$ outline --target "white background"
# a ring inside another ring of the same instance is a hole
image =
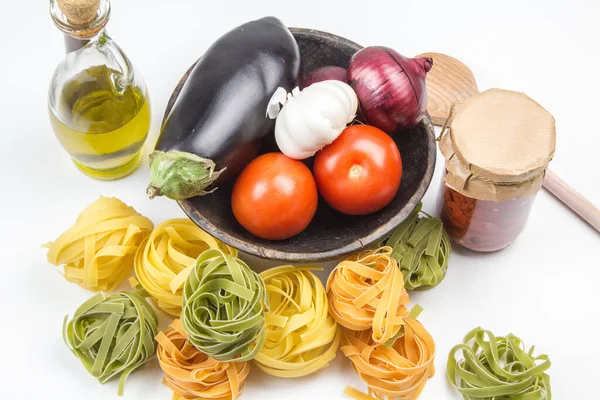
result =
[[[408,56],[432,50],[452,55],[472,67],[481,89],[498,87],[526,92],[554,114],[557,122],[557,152],[551,168],[593,202],[600,205],[598,161],[600,134],[593,124],[600,110],[599,3],[591,0],[547,1],[504,0],[500,2],[427,0],[354,0],[254,1],[113,0],[113,14],[108,32],[120,43],[147,81],[152,100],[153,122],[147,148],[152,149],[168,96],[187,67],[220,35],[245,21],[272,14],[291,26],[310,27],[342,35],[363,45],[387,45]],[[51,22],[46,1],[2,1],[0,76],[0,261],[1,329],[0,398],[116,399],[116,382],[100,386],[67,350],[60,335],[63,318],[92,294],[62,279],[56,268],[47,264],[41,244],[54,239],[73,222],[79,212],[101,195],[117,196],[157,223],[168,218],[184,216],[175,202],[164,199],[148,200],[144,194],[149,172],[145,165],[128,178],[114,182],[95,181],[80,174],[53,136],[47,116],[47,89],[53,70],[63,55],[62,36]],[[556,399],[597,399],[593,389],[598,378],[600,351],[597,338],[600,315],[600,236],[545,191],[540,192],[526,230],[514,245],[503,251],[485,256],[455,250],[445,282],[433,290],[411,295],[411,300],[425,307],[421,320],[437,342],[436,372],[420,398],[432,400],[461,398],[447,383],[444,370],[448,352],[470,329],[480,325],[500,335],[512,332],[551,357],[552,388]],[[365,389],[340,353],[329,369],[300,380],[273,379],[253,367],[243,399],[341,399],[346,384]],[[125,389],[125,399],[170,399],[170,391],[161,384],[161,371],[155,360],[130,376]],[[438,159],[436,177],[425,199],[425,210],[432,211],[438,195],[442,158]]]

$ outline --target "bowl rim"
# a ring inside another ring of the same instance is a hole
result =
[[[307,28],[289,27],[289,30],[294,34],[315,36],[325,38],[334,41],[340,42],[347,46],[351,47],[357,51],[363,48],[363,46],[344,37],[340,36],[327,32],[319,30]]]
[[[364,237],[358,238],[342,247],[331,250],[310,252],[287,251],[265,248],[260,245],[241,240],[220,229],[198,212],[189,199],[176,201],[189,219],[212,236],[228,245],[248,254],[266,259],[290,262],[317,262],[333,260],[361,250],[377,242],[390,233],[408,217],[420,202],[431,184],[436,164],[437,152],[436,135],[429,115],[427,112],[420,124],[427,134],[428,138],[428,152],[427,167],[422,181],[417,189],[400,212],[396,213],[392,218]],[[343,37],[330,33],[313,29],[290,27],[292,34],[317,36],[343,43],[359,51],[362,46]],[[163,125],[172,104],[173,91],[167,105],[161,125]],[[179,81],[183,81],[194,66],[195,62]]]

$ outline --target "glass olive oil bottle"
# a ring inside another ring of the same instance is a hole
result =
[[[107,180],[121,178],[131,173],[139,166],[142,156],[141,152],[150,126],[150,105],[144,81],[119,46],[106,34],[105,29],[110,13],[109,0],[50,0],[51,13],[55,23],[65,34],[66,56],[56,69],[50,85],[49,98],[49,111],[51,124],[59,141],[81,171],[94,178]],[[81,14],[89,6],[87,18]]]

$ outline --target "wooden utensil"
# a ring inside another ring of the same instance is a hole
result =
[[[434,124],[442,127],[448,116],[450,108],[455,102],[463,100],[479,92],[474,76],[470,69],[464,64],[458,60],[445,54],[435,53],[424,53],[417,57],[431,57],[434,61],[432,69],[428,72],[426,80],[428,99],[427,110]]]
[[[422,54],[416,57],[432,57],[434,65],[427,75],[428,111],[434,124],[441,126],[445,123],[453,103],[465,99],[479,92],[473,73],[466,65],[454,58],[444,54],[431,52]],[[547,170],[543,185],[546,189],[593,227],[600,232],[600,210],[550,170]]]
[[[544,187],[551,193],[570,208],[593,227],[600,232],[600,210],[593,204],[556,175],[551,170],[547,170],[544,182]]]

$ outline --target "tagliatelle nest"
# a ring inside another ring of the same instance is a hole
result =
[[[451,251],[451,245],[449,237],[444,228],[441,220],[421,211],[420,203],[411,214],[392,234],[385,244],[393,248],[392,256],[397,262],[403,274],[405,287],[409,290],[430,288],[436,286],[444,279],[448,266],[448,261]]]
[[[409,314],[406,306],[409,301],[409,297],[404,286],[403,277],[395,260],[391,256],[393,248],[385,246],[378,249],[363,252],[344,261],[337,265],[330,275],[327,282],[327,290],[331,314],[340,325],[352,330],[372,330],[372,337],[375,343],[384,343],[396,336],[404,325],[404,318]]]
[[[83,210],[77,218],[76,223],[62,234],[55,241],[45,245],[48,249],[47,258],[49,263],[57,266],[64,265],[64,278],[92,291],[112,291],[117,288],[131,270],[134,258],[139,246],[150,233],[154,224],[147,218],[139,214],[136,210],[115,198],[102,197]]]
[[[154,229],[148,238],[140,248],[135,259],[135,273],[139,282],[157,302],[159,308],[171,315],[179,316],[181,312],[183,287],[187,277],[196,264],[196,260],[201,253],[210,248],[219,250],[237,257],[237,250],[226,245],[205,232],[188,219],[172,219],[163,222]]]
[[[309,267],[281,266],[264,271],[260,275],[265,282],[270,308],[266,313],[266,339],[264,345],[254,360],[260,369],[274,376],[290,378],[305,376],[327,366],[335,357],[340,341],[340,329],[334,319],[330,316],[326,293],[321,281],[310,271],[319,268]]]
[[[160,332],[156,337],[158,344],[157,354],[160,365],[165,374],[164,382],[173,392],[172,400],[192,400],[201,399],[224,400],[235,400],[242,394],[250,368],[248,362],[220,362],[196,349],[188,340],[179,320],[175,319],[164,332]]]
[[[182,326],[190,341],[196,348],[220,361],[246,361],[254,358],[262,347],[265,340],[265,314],[262,306],[267,302],[265,286],[262,278],[248,267],[243,261],[216,249],[210,249],[201,254],[186,280],[183,292],[183,309],[181,315]]]
[[[122,395],[125,382],[130,373],[151,359],[154,355],[156,345],[154,339],[157,332],[158,319],[153,309],[143,297],[147,293],[141,292],[113,294],[107,297],[101,293],[94,296],[80,306],[75,313],[70,321],[65,317],[63,332],[63,339],[73,354],[78,357],[89,373],[103,383],[116,376],[121,376],[119,385],[118,394]]]
[[[363,381],[368,387],[368,396],[350,387],[346,388],[345,393],[350,396],[359,400],[375,398],[380,399],[391,399],[413,400],[417,399],[423,390],[426,383],[435,373],[434,363],[435,351],[435,344],[431,336],[419,321],[406,317],[402,335],[390,345],[374,343],[369,331],[356,332],[347,329],[343,329],[341,350],[350,359],[353,367]]]
[[[466,335],[462,344],[455,346],[450,352],[447,364],[447,376],[451,383],[463,396],[465,400],[523,399],[540,400],[551,400],[550,377],[544,372],[552,366],[547,355],[533,356],[534,346],[527,351],[522,340],[514,335],[510,334],[505,337],[497,337],[491,332],[477,327]],[[456,356],[462,352],[461,360]]]

